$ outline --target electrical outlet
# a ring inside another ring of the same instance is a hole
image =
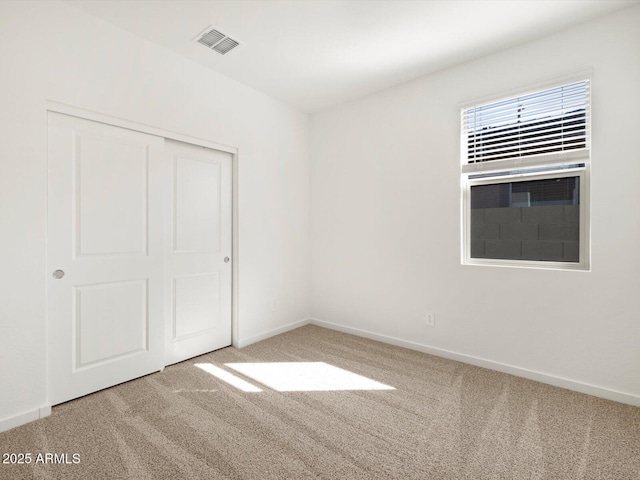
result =
[[[279,308],[279,305],[277,301],[274,301],[272,305],[272,312],[278,312]]]
[[[434,327],[435,325],[435,313],[431,312],[427,312],[425,315],[425,325],[429,327]]]

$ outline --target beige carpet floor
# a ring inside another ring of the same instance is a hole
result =
[[[0,453],[66,453],[79,455],[79,464],[0,465],[0,478],[5,479],[271,479],[589,479],[640,480],[640,408],[623,405],[508,375],[308,325],[240,350],[230,347],[169,367],[163,371],[54,407],[50,417],[0,434]],[[206,362],[233,373],[225,364],[247,362],[323,362],[396,388],[392,390],[317,391],[280,392],[245,376],[234,373],[263,391],[246,393],[193,365]]]

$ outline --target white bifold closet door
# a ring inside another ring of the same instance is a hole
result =
[[[224,153],[170,141],[160,137],[92,121],[50,112],[48,118],[48,232],[47,275],[49,356],[49,401],[53,405],[160,370],[166,365],[229,345],[231,341],[231,263],[224,260],[231,255],[231,155]]]

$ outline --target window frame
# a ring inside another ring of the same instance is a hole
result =
[[[527,89],[525,88],[492,97],[465,103],[459,105],[460,110],[461,212],[461,265],[584,271],[589,271],[591,267],[590,232],[590,185],[591,163],[591,100],[590,96],[591,80],[591,71],[548,82],[540,83]],[[471,258],[471,186],[507,183],[520,181],[562,178],[567,177],[580,177],[579,228],[579,262],[479,258]],[[478,105],[496,103],[528,94],[542,91],[585,80],[588,82],[587,99],[586,149],[539,154],[531,156],[471,163],[467,163],[467,149],[468,141],[463,122],[465,111]]]
[[[543,172],[521,172],[507,175],[479,178],[470,178],[466,175],[463,191],[463,256],[462,263],[466,265],[474,265],[552,269],[569,270],[587,270],[589,266],[589,173],[586,165],[581,167],[557,169]],[[479,185],[492,185],[522,181],[565,178],[568,177],[578,177],[580,181],[579,226],[579,262],[568,262],[537,260],[498,259],[488,258],[477,258],[471,257],[471,230],[470,226],[471,210],[471,187]]]

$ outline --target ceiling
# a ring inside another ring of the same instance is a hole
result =
[[[634,4],[640,0],[452,0],[445,1],[359,0],[218,0],[214,1],[176,0],[67,0],[68,4],[164,47],[246,85],[293,105],[306,112],[314,112],[559,30]],[[242,44],[223,56],[192,40],[210,24]]]

